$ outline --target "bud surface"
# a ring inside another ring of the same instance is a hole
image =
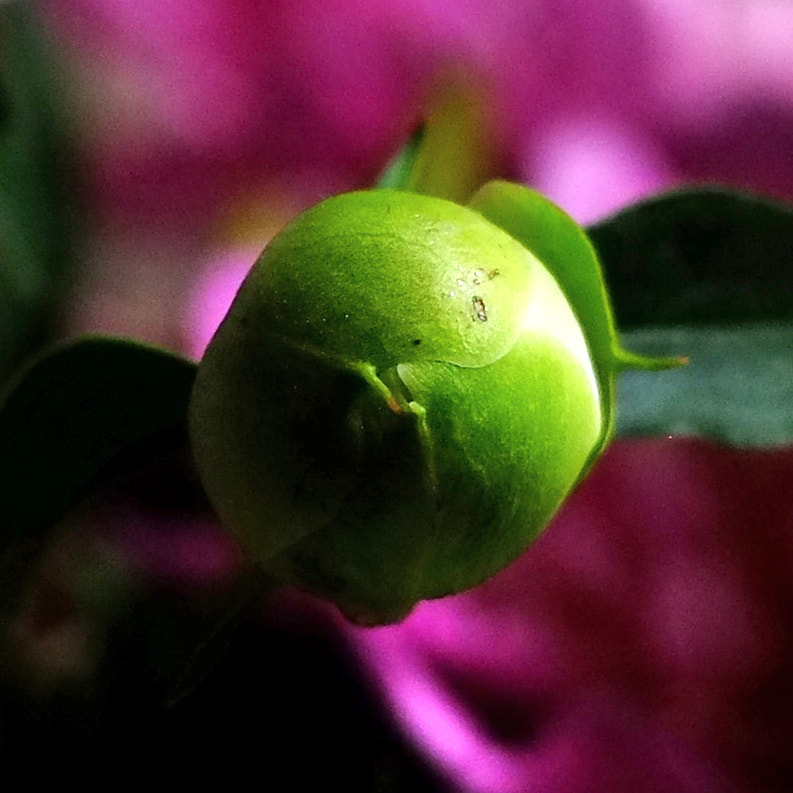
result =
[[[216,511],[249,555],[273,577],[334,600],[347,615],[361,622],[380,623],[399,620],[420,600],[462,591],[488,578],[518,556],[539,533],[574,486],[601,439],[604,424],[597,378],[579,322],[554,277],[528,249],[474,210],[444,200],[403,192],[381,190],[341,194],[307,210],[275,237],[250,272],[200,364],[191,406],[191,440],[200,474]]]

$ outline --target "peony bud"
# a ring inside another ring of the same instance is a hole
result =
[[[488,578],[518,556],[548,522],[604,442],[607,423],[601,384],[576,315],[552,273],[522,244],[474,210],[444,200],[405,192],[383,190],[340,194],[304,212],[272,241],[247,277],[200,365],[191,406],[191,438],[199,471],[216,512],[254,561],[275,578],[331,599],[351,618],[371,624],[399,620],[419,601],[462,591]]]

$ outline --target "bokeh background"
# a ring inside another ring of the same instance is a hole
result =
[[[793,456],[787,449],[736,451],[691,438],[617,442],[538,544],[503,574],[469,594],[422,606],[400,626],[368,630],[350,627],[325,606],[289,592],[269,601],[231,639],[231,651],[199,689],[169,711],[158,710],[151,684],[160,657],[172,653],[171,619],[201,626],[221,613],[239,559],[212,521],[152,486],[152,475],[132,508],[125,488],[70,520],[79,526],[58,546],[15,632],[14,691],[0,723],[4,762],[15,773],[46,774],[36,760],[42,747],[66,769],[163,767],[196,780],[209,769],[235,780],[254,768],[277,789],[308,790],[320,780],[344,779],[346,790],[446,790],[467,793],[598,793],[602,791],[781,791],[793,789],[793,586],[793,514],[790,496]],[[793,201],[793,5],[785,0],[389,0],[39,0],[28,3],[50,64],[48,86],[68,163],[69,267],[52,310],[51,337],[98,331],[128,335],[198,358],[260,248],[292,215],[327,195],[369,185],[414,128],[440,84],[460,74],[483,102],[501,175],[535,186],[585,224],[663,189],[714,182]],[[272,783],[277,774],[291,774],[291,784]]]
[[[248,246],[247,261],[288,217],[328,194],[368,185],[416,124],[437,81],[451,69],[464,69],[484,86],[505,175],[539,188],[581,222],[588,222],[662,188],[703,181],[736,185],[784,198],[792,196],[793,149],[790,128],[793,75],[789,45],[793,12],[783,0],[710,0],[693,5],[677,0],[615,0],[588,5],[567,0],[405,0],[395,3],[349,0],[155,2],[110,0],[39,2],[56,45],[79,159],[80,187],[90,227],[81,252],[84,279],[76,282],[74,329],[115,329],[195,351],[197,344],[196,291],[234,245]]]

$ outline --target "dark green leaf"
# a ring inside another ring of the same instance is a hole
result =
[[[763,198],[717,188],[705,188],[667,194],[629,208],[587,230],[605,269],[618,327],[622,330],[650,325],[739,324],[793,319],[793,208]]]
[[[22,374],[0,408],[0,508],[2,512],[0,539],[0,590],[14,585],[47,544],[52,525],[102,477],[154,457],[158,452],[186,442],[186,413],[196,365],[163,351],[124,340],[93,336],[67,345],[37,360]]]
[[[603,264],[624,346],[642,354],[679,354],[691,357],[688,367],[663,373],[627,372],[620,377],[618,396],[618,432],[623,435],[685,434],[712,437],[731,444],[749,446],[791,443],[793,434],[793,209],[763,198],[711,187],[668,194],[636,205],[587,230]]]

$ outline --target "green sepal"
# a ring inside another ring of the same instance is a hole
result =
[[[614,350],[614,362],[617,372],[632,369],[653,372],[663,371],[685,365],[689,363],[689,356],[649,356],[636,353],[622,348]]]
[[[636,355],[622,348],[615,325],[611,306],[598,257],[584,230],[564,211],[534,190],[518,184],[497,180],[484,185],[471,199],[468,205],[515,238],[535,255],[554,276],[565,294],[582,327],[596,371],[604,419],[602,435],[594,455],[603,448],[614,432],[615,418],[615,383],[617,374],[626,368],[663,369],[682,364],[686,359],[667,357],[656,358]]]
[[[425,137],[425,124],[416,128],[407,141],[395,154],[375,181],[375,189],[381,189],[407,190],[414,171],[417,158]]]
[[[428,109],[421,124],[392,159],[375,183],[376,188],[396,189],[449,200],[458,203],[466,202],[479,186],[499,172],[496,137],[493,124],[488,114],[487,91],[480,79],[470,74],[453,72],[439,80],[428,101]]]

